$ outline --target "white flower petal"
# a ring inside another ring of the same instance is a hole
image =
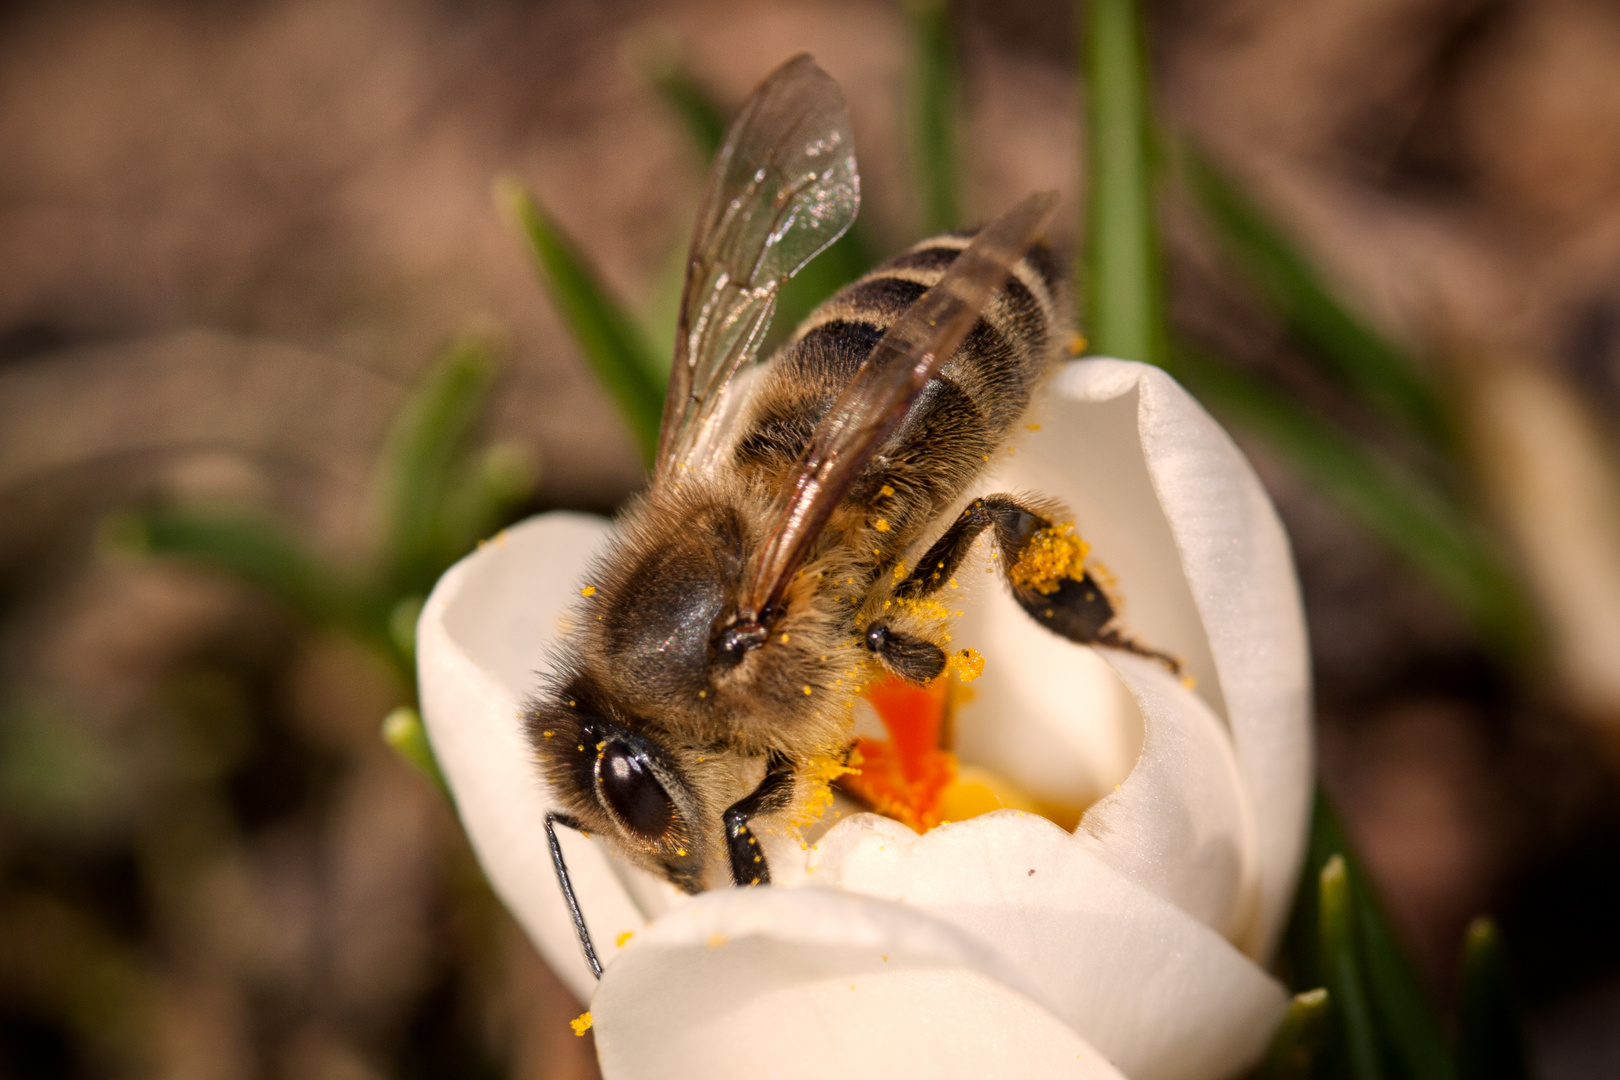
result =
[[[508,530],[446,572],[427,602],[418,626],[418,670],[425,724],[479,861],[496,891],[576,996],[586,1001],[595,987],[556,880],[542,824],[549,804],[520,720],[522,703],[535,686],[571,595],[570,588],[608,532],[606,520],[575,514],[548,514]],[[608,856],[595,842],[562,827],[557,830],[575,888],[603,964],[611,960],[619,933],[636,930],[670,903],[671,887]]]
[[[1067,432],[1088,430],[1096,414],[1129,409],[1139,436],[1139,470],[1145,470],[1185,573],[1184,583],[1205,633],[1205,647],[1188,653],[1189,667],[1206,698],[1230,725],[1238,766],[1252,801],[1260,891],[1253,937],[1242,944],[1254,955],[1269,955],[1287,915],[1303,853],[1311,786],[1310,672],[1303,611],[1287,537],[1265,492],[1242,453],[1202,407],[1166,374],[1154,367],[1124,361],[1102,360],[1073,364],[1055,381],[1052,399],[1053,426]],[[1179,650],[1186,647],[1172,637],[1156,638],[1149,612],[1138,606],[1149,591],[1126,575],[1127,552],[1109,547],[1105,556],[1120,574],[1133,627],[1154,645]],[[1081,437],[1072,448],[1071,467],[1084,484],[1093,477],[1086,454],[1095,441]],[[1214,682],[1206,681],[1204,649],[1214,666]]]
[[[1232,1075],[1256,1063],[1288,1001],[1283,988],[1215,931],[1111,869],[1085,845],[1044,818],[1016,811],[1001,811],[968,821],[945,825],[919,837],[896,822],[870,814],[843,821],[819,841],[811,857],[813,881],[904,903],[956,928],[994,950],[1031,984],[1031,992],[1134,1080],[1195,1080]]]
[[[1207,704],[1157,662],[1107,649],[1104,655],[1129,688],[1142,715],[1143,747],[1135,768],[1119,788],[1088,809],[1076,834],[1109,866],[1234,941],[1244,939],[1253,922],[1257,888],[1252,815],[1226,729]]]
[[[1037,1076],[1121,1080],[1118,1072],[1070,1028],[1008,984],[1019,977],[1000,960],[949,927],[900,905],[816,888],[768,889],[708,892],[662,918],[629,945],[605,975],[591,1004],[599,1057],[606,1080],[648,1077],[752,1080],[757,1077],[856,1080],[919,1076],[978,1080]]]

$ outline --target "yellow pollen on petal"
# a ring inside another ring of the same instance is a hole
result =
[[[616,937],[616,945],[621,948],[633,937],[634,931],[623,931]]]
[[[575,1035],[579,1037],[583,1037],[587,1031],[591,1029],[593,1022],[591,1011],[586,1011],[576,1018],[569,1021],[570,1025]]]
[[[723,946],[727,943],[727,938],[721,933],[716,932],[710,934],[706,940],[706,944],[712,948],[719,948]]]
[[[1025,429],[1033,432],[1041,430],[1041,425],[1037,423],[1025,424]]]
[[[580,590],[581,595],[588,598],[594,595],[596,591],[595,585],[587,585]]]

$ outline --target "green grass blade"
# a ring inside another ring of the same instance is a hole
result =
[[[307,620],[322,625],[347,625],[356,617],[357,605],[351,584],[331,570],[282,527],[272,521],[241,512],[154,508],[126,513],[109,520],[102,529],[103,542],[117,550],[141,555],[185,560],[236,575],[270,592]]]
[[[425,592],[446,565],[442,524],[444,504],[451,487],[450,477],[463,443],[486,401],[495,371],[494,359],[485,345],[467,340],[452,346],[432,368],[396,417],[388,437],[378,473],[383,491],[383,578],[386,588],[395,594]]]
[[[647,49],[642,65],[644,77],[680,119],[693,145],[705,163],[712,159],[723,141],[728,124],[727,114],[684,64],[677,47]]]
[[[1344,861],[1353,902],[1363,979],[1379,1029],[1385,1060],[1402,1080],[1449,1080],[1452,1066],[1434,1010],[1416,976],[1329,800],[1318,786],[1301,886],[1285,941],[1290,980],[1294,987],[1329,984],[1320,938],[1320,876],[1327,863],[1336,856]]]
[[[1529,1080],[1531,1075],[1525,1039],[1498,930],[1492,920],[1481,916],[1469,926],[1465,940],[1460,1018],[1455,1056],[1457,1080]]]
[[[1304,409],[1299,403],[1235,369],[1190,348],[1177,345],[1177,373],[1191,390],[1238,426],[1262,439],[1307,475],[1310,480],[1460,607],[1485,640],[1510,657],[1522,656],[1528,649],[1533,618],[1514,577],[1501,564],[1479,526],[1454,501],[1411,474],[1373,456],[1321,417]]]
[[[1090,353],[1165,364],[1162,280],[1154,214],[1146,47],[1137,0],[1093,0],[1085,5],[1083,24],[1088,169],[1085,230],[1080,262],[1085,269],[1083,328]]]
[[[1355,905],[1343,856],[1333,855],[1320,871],[1319,926],[1321,959],[1326,984],[1335,1006],[1334,1011],[1352,1080],[1380,1080],[1383,1072],[1373,1015],[1362,974]]]
[[[1262,1080],[1308,1080],[1314,1075],[1327,1043],[1331,1019],[1331,1000],[1326,988],[1315,988],[1295,995],[1274,1036],[1264,1065],[1259,1075]]]
[[[961,226],[960,188],[958,71],[949,0],[907,0],[911,26],[912,97],[911,108],[913,167],[925,233],[931,235]]]
[[[441,564],[447,566],[514,519],[534,493],[538,479],[538,470],[526,448],[516,443],[505,442],[490,447],[458,463],[452,471],[450,483],[441,507]]]
[[[1444,451],[1452,444],[1447,413],[1436,387],[1415,360],[1346,308],[1285,234],[1233,182],[1202,156],[1188,152],[1183,158],[1192,191],[1232,255],[1252,275],[1275,310],[1336,377],[1355,389],[1387,416],[1411,428],[1433,446]]]
[[[380,732],[383,741],[393,749],[409,764],[434,784],[445,797],[453,802],[453,797],[436,759],[420,716],[415,709],[403,706],[389,713],[382,723]]]
[[[634,321],[608,292],[586,261],[517,181],[508,179],[498,184],[498,197],[526,238],[542,280],[596,376],[622,411],[646,462],[650,463],[656,450],[663,398],[662,384],[652,373],[660,369],[658,361],[642,339]]]

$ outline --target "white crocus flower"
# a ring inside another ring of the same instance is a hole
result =
[[[1071,364],[1056,377],[1037,421],[984,487],[1053,495],[1071,508],[1094,557],[1115,579],[1135,638],[1184,659],[1187,681],[1132,654],[1074,646],[1037,626],[982,572],[953,643],[978,647],[989,665],[957,719],[956,748],[964,766],[982,766],[1045,802],[1089,807],[1073,833],[1036,814],[1005,809],[919,834],[871,813],[843,816],[807,850],[782,838],[767,847],[778,886],[684,895],[613,857],[593,839],[559,830],[575,887],[606,970],[598,984],[585,965],[553,872],[542,824],[549,802],[519,720],[589,557],[609,536],[605,520],[549,513],[510,530],[446,573],[428,602],[418,631],[422,702],[432,741],[486,873],[550,963],[593,1013],[600,1061],[607,1077],[1117,1077],[1166,1080],[1231,1077],[1257,1062],[1288,998],[1264,967],[1280,932],[1301,863],[1311,772],[1307,654],[1300,601],[1286,537],[1263,490],[1237,448],[1196,402],[1155,367],[1093,359]]]

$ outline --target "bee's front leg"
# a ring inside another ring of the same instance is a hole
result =
[[[793,771],[791,762],[773,757],[768,761],[766,775],[754,791],[728,808],[722,815],[734,886],[770,884],[769,865],[750,824],[754,817],[786,808],[791,798],[793,787]]]

